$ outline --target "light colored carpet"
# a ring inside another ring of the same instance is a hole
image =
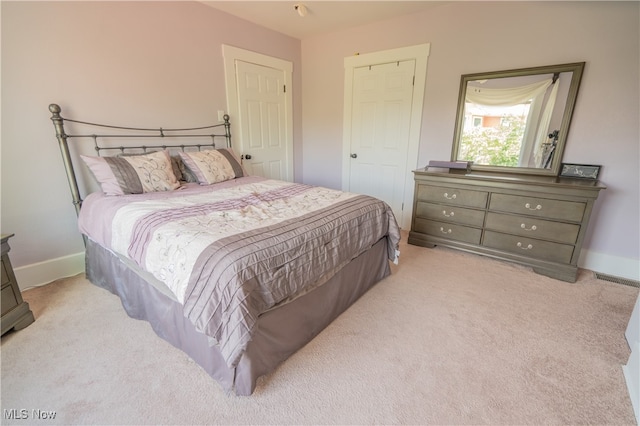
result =
[[[24,292],[37,321],[23,330],[2,336],[1,405],[5,424],[636,424],[621,367],[630,356],[624,333],[639,289],[597,280],[590,271],[581,271],[578,283],[571,284],[537,275],[527,268],[442,248],[429,249],[403,244],[400,265],[393,267],[393,275],[377,285],[310,343],[261,381],[251,397],[228,396],[202,369],[182,353],[156,336],[147,323],[127,317],[117,297],[92,285],[81,275]],[[55,420],[34,420],[32,410],[55,411]],[[9,419],[9,410],[26,410],[27,420]]]

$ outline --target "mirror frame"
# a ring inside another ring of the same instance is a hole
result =
[[[467,83],[474,80],[478,80],[546,74],[573,72],[562,120],[558,135],[557,145],[550,168],[513,167],[472,164],[468,170],[507,173],[512,173],[551,176],[557,176],[560,168],[570,125],[584,68],[585,62],[573,63],[499,71],[467,74],[461,76],[460,88],[454,134],[451,161],[457,161],[457,156],[464,123],[464,112]]]

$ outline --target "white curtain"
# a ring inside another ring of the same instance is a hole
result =
[[[553,111],[557,96],[559,84],[559,80],[557,80],[552,89],[541,117],[537,135],[535,140],[536,144],[534,151],[535,153],[535,167],[544,167],[544,162],[546,159],[545,155],[544,142],[549,139],[548,133]]]
[[[506,88],[487,88],[469,85],[466,92],[466,101],[480,105],[491,106],[512,106],[528,102],[540,95],[545,93],[546,89],[552,84],[552,78],[538,82],[518,87]]]

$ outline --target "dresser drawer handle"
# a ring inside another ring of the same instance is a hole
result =
[[[521,242],[518,242],[516,246],[524,250],[529,250],[533,248],[532,244],[528,244],[525,248]]]
[[[453,212],[455,211],[451,211],[448,215],[446,211],[447,210],[443,210],[442,212],[443,216],[448,217],[453,217],[455,213]]]
[[[457,195],[456,194],[452,194],[450,197],[446,191],[444,194],[443,194],[446,199],[452,200],[457,198]]]
[[[452,230],[450,228],[445,231],[446,230],[442,227],[440,227],[440,231],[444,234],[451,234],[452,232]]]
[[[524,230],[527,231],[535,231],[537,230],[537,226],[536,225],[532,225],[528,230],[523,222],[520,227]]]
[[[532,208],[530,203],[526,203],[524,207],[530,210],[540,210],[542,209],[542,205],[538,204],[535,208]]]

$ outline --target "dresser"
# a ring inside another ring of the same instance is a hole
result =
[[[10,249],[8,241],[13,235],[1,235],[1,292],[0,296],[1,306],[1,334],[3,335],[11,329],[18,330],[26,327],[34,322],[34,316],[27,303],[23,299],[15,277],[8,253]]]
[[[604,186],[596,181],[555,177],[473,172],[462,170],[421,170],[414,171],[415,189],[412,222],[408,240],[410,244],[431,247],[438,245],[462,250],[532,267],[535,272],[568,282],[576,282],[578,268],[577,264],[594,203]]]

